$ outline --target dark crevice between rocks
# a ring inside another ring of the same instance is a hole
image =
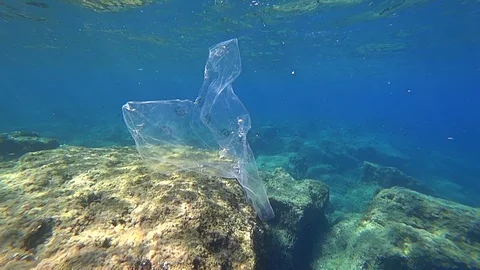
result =
[[[44,218],[46,219],[37,220],[32,223],[27,230],[23,238],[21,243],[21,247],[25,250],[35,252],[36,248],[40,245],[44,243],[53,235],[53,231],[55,223],[53,218]]]
[[[318,215],[317,211],[311,208],[306,210],[305,218],[302,218],[299,225],[301,229],[298,232],[295,243],[292,250],[292,259],[293,269],[311,269],[311,265],[313,261],[314,249],[318,244],[318,240],[322,238],[321,237],[328,229],[329,224],[327,219],[325,215],[323,214]]]
[[[256,269],[267,270],[290,270],[294,269],[305,270],[312,269],[314,251],[330,226],[324,213],[329,203],[329,187],[322,182],[309,179],[295,180],[284,169],[277,169],[272,172],[261,174],[265,182],[271,205],[275,213],[275,218],[261,225],[265,227],[259,229],[254,236],[259,239],[254,242],[254,247],[257,254],[257,262]]]
[[[288,223],[284,220],[289,218],[288,214],[278,210],[283,206],[272,200],[272,206],[277,213],[276,217],[263,227],[259,227],[254,233],[255,240],[254,246],[257,256],[257,261],[256,270],[305,270],[312,269],[314,250],[329,227],[328,221],[324,213],[318,211],[318,209],[312,208],[306,209],[298,223],[298,228],[288,228]],[[293,229],[296,233],[286,242],[285,236]]]

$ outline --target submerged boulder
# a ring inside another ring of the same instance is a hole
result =
[[[235,180],[208,177],[194,173],[182,173],[169,176],[152,172],[144,167],[134,147],[93,149],[72,147],[64,147],[58,149],[24,154],[14,166],[0,169],[0,254],[0,264],[6,269],[23,269],[35,267],[39,269],[254,269],[257,263],[256,248],[256,239],[261,239],[263,230],[251,206],[246,202],[241,188]]]
[[[0,161],[5,160],[9,160],[17,158],[29,152],[34,152],[44,150],[48,150],[57,148],[60,146],[58,141],[54,139],[50,138],[41,137],[38,133],[32,132],[20,132],[18,131],[16,132],[0,134]]]
[[[379,140],[373,145],[369,145],[361,144],[360,146],[351,148],[351,152],[358,160],[381,164],[394,167],[404,169],[409,162],[410,158],[406,155],[400,151],[394,148],[388,143]]]
[[[266,255],[259,257],[259,269],[309,269],[312,259],[311,255],[315,244],[321,236],[328,228],[328,222],[325,215],[325,210],[329,201],[329,190],[327,185],[319,181],[307,179],[303,180],[296,180],[283,169],[277,169],[271,173],[265,173],[261,176],[265,182],[270,201],[275,213],[275,218],[268,223],[264,238],[265,248]]]
[[[425,195],[411,190],[399,187],[393,187],[379,192],[374,198],[370,208],[362,218],[351,216],[346,218],[333,226],[326,237],[326,241],[319,247],[320,253],[314,265],[323,269],[451,269],[480,269],[480,209],[470,207]]]
[[[432,190],[416,179],[412,177],[407,175],[401,171],[394,167],[388,167],[365,161],[363,164],[363,171],[362,181],[367,182],[372,182],[377,184],[383,188],[388,188],[396,186],[404,187],[426,194],[432,194]]]

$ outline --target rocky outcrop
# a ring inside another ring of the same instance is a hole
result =
[[[379,192],[373,200],[370,208],[362,218],[358,219],[354,216],[348,217],[332,227],[325,239],[327,239],[320,248],[322,252],[317,259],[315,265],[324,269],[449,269],[480,269],[480,210],[459,204],[425,195],[411,190],[399,187],[393,187]]]
[[[266,255],[259,258],[260,269],[310,269],[310,264],[312,261],[312,254],[314,245],[328,228],[328,222],[324,212],[329,200],[329,191],[328,186],[319,181],[306,179],[307,180],[295,180],[284,169],[278,169],[273,172],[261,175],[265,182],[270,201],[277,217],[268,222],[264,240]]]
[[[0,134],[0,161],[11,160],[19,157],[29,152],[33,152],[58,148],[60,146],[58,141],[54,139],[42,137],[37,133],[33,132],[14,132],[6,134]]]
[[[24,154],[15,166],[4,168],[0,171],[0,265],[5,269],[146,269],[255,269],[257,262],[257,239],[262,239],[264,232],[251,206],[247,204],[240,186],[235,180],[207,177],[193,173],[176,174],[169,176],[151,172],[142,164],[134,147],[94,149],[70,147],[63,147],[58,149]]]
[[[432,194],[432,190],[422,183],[416,179],[412,177],[407,175],[401,171],[394,167],[389,167],[383,166],[369,162],[364,161],[363,166],[364,173],[361,181],[373,183],[379,184],[378,185],[383,188],[388,188],[396,186],[404,187],[426,194]]]
[[[399,168],[405,168],[409,161],[409,158],[388,144],[378,142],[378,144],[374,146],[367,146],[363,145],[358,147],[351,150],[352,153],[358,160],[381,164],[389,166],[393,166]]]

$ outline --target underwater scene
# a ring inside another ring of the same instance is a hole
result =
[[[118,269],[141,270],[211,269],[272,270],[480,269],[480,0],[204,0],[190,1],[162,0],[0,0],[0,269]]]

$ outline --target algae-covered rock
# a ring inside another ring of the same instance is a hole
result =
[[[343,6],[361,3],[365,0],[291,0],[289,1],[279,1],[279,3],[273,5],[272,8],[274,11],[286,13],[301,13],[312,12],[320,7],[329,6]]]
[[[326,240],[320,248],[322,252],[315,264],[317,269],[391,269],[480,269],[480,209],[468,207],[463,205],[429,196],[407,189],[398,187],[383,190],[376,195],[369,210],[361,219],[354,216],[345,219],[332,227],[327,236]]]
[[[364,173],[362,177],[362,181],[367,182],[372,182],[377,183],[380,187],[385,188],[389,188],[395,186],[399,186],[409,188],[416,191],[426,194],[432,194],[432,191],[425,185],[419,181],[412,177],[407,175],[401,171],[394,167],[389,167],[383,166],[369,162],[364,161],[363,165]]]
[[[275,212],[276,217],[269,222],[265,237],[267,255],[261,258],[259,263],[262,269],[309,269],[309,265],[311,261],[312,249],[322,232],[328,229],[328,223],[324,212],[329,200],[329,191],[328,186],[319,181],[306,179],[307,180],[294,180],[284,169],[278,169],[271,173],[265,173],[263,176],[271,204]]]
[[[0,2],[0,19],[5,22],[16,20],[27,20],[37,22],[43,22],[47,21],[47,18],[42,16],[36,15],[38,10],[32,10],[31,7],[34,7],[40,9],[46,9],[50,6],[46,3],[34,1],[8,1],[4,0]],[[43,16],[46,13],[40,12]]]
[[[26,153],[44,150],[54,149],[59,147],[59,143],[56,139],[41,137],[38,133],[32,132],[14,132],[12,133],[4,134],[0,134],[0,161],[4,160],[8,160],[12,159],[17,158]]]
[[[223,179],[203,176],[195,173],[176,174],[169,176],[152,172],[144,167],[134,147],[93,149],[72,147],[64,147],[57,149],[24,154],[15,165],[0,171],[0,265],[5,269],[137,269],[254,269],[256,264],[255,239],[262,236],[262,231],[257,222],[255,212],[245,200],[241,188],[234,179]]]
[[[375,146],[369,145],[361,145],[350,150],[357,159],[361,161],[366,161],[379,164],[382,164],[386,166],[392,166],[398,168],[404,168],[408,164],[411,159],[409,156],[394,148],[390,145],[384,142],[377,141]]]
[[[158,0],[63,0],[61,1],[77,4],[84,7],[92,9],[96,11],[121,11],[126,9],[131,8],[141,7],[154,2],[165,2]]]

